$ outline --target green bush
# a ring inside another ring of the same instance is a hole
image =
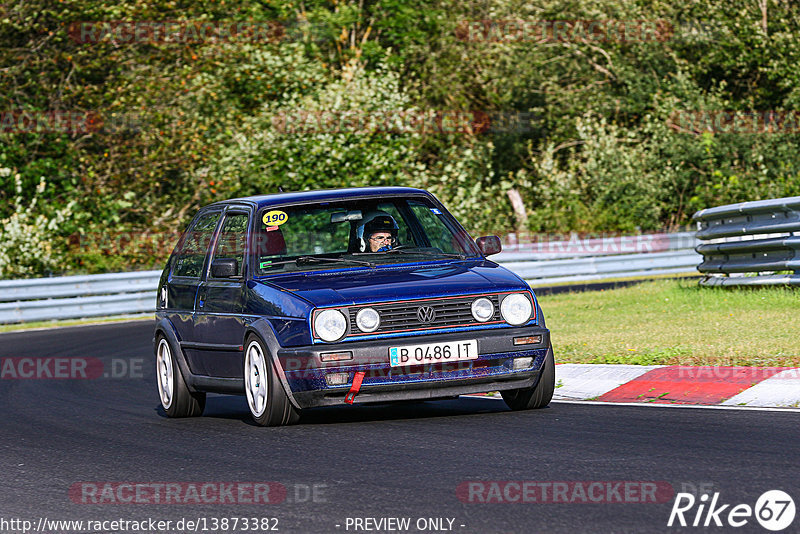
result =
[[[0,132],[0,190],[0,221],[16,236],[0,246],[5,276],[32,276],[53,271],[94,272],[158,267],[169,250],[169,242],[152,247],[114,246],[114,235],[176,234],[200,206],[224,198],[255,193],[366,185],[411,185],[431,189],[474,234],[526,231],[555,232],[632,232],[684,228],[695,210],[725,203],[800,194],[800,144],[797,133],[739,134],[687,131],[674,121],[676,111],[797,110],[800,103],[800,10],[788,2],[757,3],[750,0],[721,0],[684,4],[655,0],[547,0],[534,4],[513,1],[396,0],[354,1],[198,2],[180,5],[168,0],[121,0],[113,2],[31,0],[9,4],[0,20],[0,110],[42,112],[61,110],[95,114],[106,126],[85,131]],[[281,118],[321,111],[379,113],[479,112],[490,115],[522,113],[534,117],[524,128],[460,134],[414,130],[287,132]],[[115,21],[249,21],[285,26],[286,35],[267,42],[212,40],[197,43],[119,42],[109,37],[97,43],[78,43],[68,34],[72,22]],[[658,40],[573,39],[537,40],[465,39],[467,23],[485,20],[605,20],[658,22],[664,31]],[[516,216],[506,193],[519,192],[528,218]],[[20,241],[32,228],[43,246],[32,248]],[[61,213],[64,220],[52,226],[48,222]]]
[[[32,199],[23,199],[22,194],[22,180],[20,174],[15,174],[13,178],[17,195],[13,204],[14,210],[8,217],[0,220],[0,278],[24,278],[63,270],[64,250],[63,243],[54,241],[53,236],[60,234],[60,226],[70,218],[75,203],[71,202],[59,209],[48,209],[42,206],[40,201],[48,185],[42,176]],[[12,174],[10,168],[0,168],[0,177],[7,177]]]

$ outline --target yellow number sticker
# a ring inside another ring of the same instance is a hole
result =
[[[282,224],[288,220],[288,216],[285,212],[277,210],[273,210],[268,212],[264,214],[262,219],[263,223],[267,226],[277,226]]]

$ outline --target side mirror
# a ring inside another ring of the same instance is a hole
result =
[[[479,248],[484,256],[492,255],[501,252],[502,248],[501,242],[498,236],[484,236],[476,239],[476,243]]]
[[[211,276],[214,278],[233,278],[238,277],[238,263],[237,259],[231,258],[219,258],[213,260],[211,266]]]

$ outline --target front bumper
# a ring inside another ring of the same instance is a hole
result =
[[[548,330],[537,326],[518,327],[365,341],[358,341],[280,349],[277,355],[292,395],[300,408],[343,404],[345,395],[349,391],[355,372],[365,371],[361,389],[355,399],[356,403],[380,402],[413,399],[430,399],[474,393],[531,387],[537,383],[550,342]],[[474,360],[403,367],[391,367],[389,363],[389,347],[477,339],[479,357]],[[351,351],[354,359],[341,362],[322,362],[320,353]],[[348,383],[340,386],[328,386],[325,378],[328,373],[348,373]],[[535,344],[513,345],[513,337],[541,335],[541,341]],[[513,370],[513,359],[530,356],[533,360],[529,368]]]

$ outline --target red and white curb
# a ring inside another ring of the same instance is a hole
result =
[[[555,400],[586,400],[616,403],[641,403],[693,405],[766,407],[800,407],[800,368],[772,367],[719,367],[610,365],[598,364],[559,364],[556,368],[556,381]]]

